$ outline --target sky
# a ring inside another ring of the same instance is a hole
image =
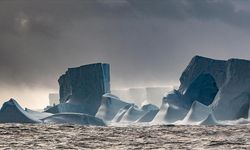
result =
[[[198,55],[219,59],[239,58],[250,59],[250,1],[246,0],[124,0],[0,0],[0,104],[12,97],[17,99],[22,106],[32,108],[42,108],[48,105],[48,92],[58,92],[58,78],[69,68],[97,62],[105,62],[111,65],[111,85],[113,89],[149,86],[170,86],[179,84],[179,77],[193,56]]]

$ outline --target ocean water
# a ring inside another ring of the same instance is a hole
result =
[[[139,126],[117,127],[113,126],[105,127],[83,126],[75,125],[61,125],[39,124],[0,124],[0,149],[139,149],[137,150],[146,149],[216,149],[220,150],[237,149],[250,149],[250,125],[219,126],[176,126],[172,125],[152,126]]]

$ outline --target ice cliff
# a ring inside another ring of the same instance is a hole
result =
[[[250,98],[250,61],[241,59],[217,60],[212,59],[199,56],[195,56],[191,61],[180,77],[180,85],[179,89],[170,94],[165,97],[165,101],[168,103],[186,108],[190,108],[192,103],[195,101],[197,101],[212,108],[215,118],[219,120],[232,120],[242,118],[247,118],[248,114]]]
[[[75,68],[69,68],[67,72],[58,79],[60,89],[59,90],[60,98],[60,102],[59,106],[55,106],[56,108],[55,112],[76,112],[85,113],[91,115],[95,115],[100,107],[103,94],[110,92],[110,69],[109,64],[98,63],[92,64],[82,66]],[[52,107],[51,110],[47,112],[52,112],[54,111]]]

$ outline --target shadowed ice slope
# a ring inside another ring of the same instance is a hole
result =
[[[213,114],[214,113],[210,113],[208,117],[199,123],[199,125],[219,125],[220,124],[215,118]]]
[[[33,116],[27,112],[23,110],[23,109],[14,99],[10,99],[10,100],[4,103],[0,111],[0,123],[40,123],[41,121],[34,116]]]
[[[25,107],[25,111],[31,115],[33,117],[39,119],[39,120],[50,116],[54,114],[44,112],[40,112],[36,111],[26,108]]]
[[[193,102],[192,106],[186,116],[182,121],[177,122],[177,124],[192,124],[197,125],[201,124],[206,125],[204,124],[210,125],[217,124],[217,122],[213,115],[212,110],[208,107],[207,106],[200,103],[196,101],[194,102]]]
[[[141,110],[145,111],[144,115],[139,118],[136,122],[151,122],[159,111],[159,108],[156,106],[152,104],[149,104],[142,106]]]
[[[42,119],[44,123],[48,123],[63,124],[71,124],[88,125],[101,126],[105,126],[105,123],[100,119],[93,116],[87,115],[88,114],[74,113],[59,113],[61,114],[56,114],[43,119]]]
[[[131,105],[129,109],[127,109],[127,110],[122,117],[120,121],[121,122],[134,122],[138,119],[144,115],[145,115],[146,112],[145,111],[140,109],[139,107],[135,105]]]
[[[163,102],[162,106],[161,106],[160,110],[155,117],[152,122],[154,124],[170,124],[174,123],[179,120],[182,120],[185,116],[186,115],[188,110],[185,109],[185,108],[175,105],[170,104],[166,102]]]

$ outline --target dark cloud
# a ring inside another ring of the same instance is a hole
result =
[[[36,86],[40,86],[52,88],[57,88],[57,78],[65,71],[67,67],[78,66],[84,64],[103,61],[112,64],[112,77],[114,85],[119,85],[129,86],[149,84],[159,84],[163,85],[177,81],[181,72],[193,55],[199,54],[218,58],[239,57],[247,57],[249,53],[247,49],[249,35],[247,30],[250,24],[250,12],[246,9],[236,9],[235,1],[223,0],[107,0],[45,0],[41,1],[19,0],[1,0],[0,5],[0,83],[16,86],[24,84],[31,87]],[[237,52],[233,51],[237,48]]]

